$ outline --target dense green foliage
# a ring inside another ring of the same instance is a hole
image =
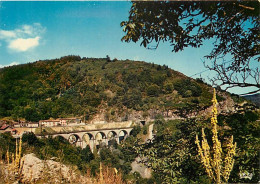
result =
[[[197,97],[201,95],[202,91],[201,87],[196,83],[191,81],[188,79],[181,81],[182,80],[178,81],[177,80],[174,84],[174,88],[178,91],[178,93],[184,97],[188,97],[192,96]]]
[[[234,137],[234,141],[237,142],[238,147],[237,154],[233,171],[231,174],[230,182],[236,183],[240,182],[245,183],[256,183],[260,180],[259,175],[260,170],[259,165],[260,160],[259,156],[260,152],[259,153],[260,147],[260,134],[259,136],[260,129],[259,118],[259,114],[249,111],[242,114],[234,114],[227,117],[223,116],[223,115],[218,118],[223,122],[223,127],[231,127],[231,129],[228,129],[223,132],[224,136],[228,136],[233,135]],[[250,180],[246,177],[242,179],[239,178],[239,175],[246,175],[252,173],[252,180]]]
[[[166,121],[159,119],[154,122],[155,130],[156,134],[155,138],[152,142],[140,144],[140,140],[135,142],[135,150],[138,154],[140,156],[144,158],[143,163],[152,169],[155,174],[157,183],[210,183],[197,155],[198,155],[195,143],[195,136],[201,132],[201,128],[204,128],[207,135],[211,136],[210,125],[210,120],[195,119]],[[232,170],[229,182],[239,183],[237,182],[256,183],[259,181],[259,147],[260,143],[259,128],[260,128],[258,120],[259,116],[256,112],[249,111],[242,113],[237,113],[230,115],[221,115],[218,117],[220,126],[219,137],[224,144],[224,148],[226,143],[226,137],[233,135],[238,148],[233,171]],[[240,177],[244,174],[245,176],[252,174],[252,179]]]
[[[35,153],[37,157],[44,160],[49,159],[54,159],[59,162],[77,167],[82,173],[86,173],[88,169],[90,170],[92,175],[96,175],[99,170],[99,166],[100,162],[106,165],[116,168],[122,172],[125,178],[128,176],[131,170],[131,162],[136,158],[136,153],[128,146],[130,146],[132,136],[124,143],[129,145],[124,147],[117,145],[108,147],[106,146],[100,148],[98,155],[95,149],[94,154],[93,154],[88,146],[83,149],[74,145],[70,144],[67,140],[60,136],[53,138],[50,137],[46,138],[39,139],[32,133],[25,133],[22,138],[23,144],[22,146],[23,150],[23,154],[31,153]],[[10,133],[4,133],[0,135],[0,157],[5,161],[7,150],[12,153],[15,153],[15,143],[16,139],[12,137]]]
[[[155,139],[151,142],[143,144],[137,142],[135,143],[139,146],[135,146],[137,152],[140,156],[144,158],[143,162],[154,171],[156,175],[156,179],[157,183],[190,183],[194,182],[201,183],[209,183],[206,176],[203,172],[202,168],[196,159],[197,157],[196,148],[194,144],[195,139],[195,135],[202,125],[201,123],[197,122],[193,119],[186,121],[175,120],[173,121],[165,121],[161,119],[155,120],[155,128],[156,134]]]
[[[84,173],[88,168],[94,176],[98,171],[100,162],[118,169],[122,171],[124,178],[139,183],[210,183],[197,155],[197,148],[195,144],[195,135],[200,134],[202,126],[205,129],[206,135],[211,136],[210,125],[210,120],[200,119],[172,120],[166,121],[159,117],[154,123],[154,132],[156,135],[152,142],[142,142],[140,138],[147,133],[147,126],[142,127],[138,126],[134,127],[132,135],[125,140],[122,145],[112,144],[114,146],[101,146],[98,155],[96,151],[92,154],[89,147],[82,149],[71,144],[66,140],[61,137],[51,138],[39,139],[32,133],[23,134],[23,149],[25,153],[33,152],[39,157],[43,159],[48,159],[56,157],[58,161],[68,164],[75,165]],[[248,111],[242,113],[238,113],[227,115],[218,115],[219,127],[219,137],[225,148],[225,138],[233,135],[238,147],[233,171],[231,172],[230,181],[235,183],[242,182],[253,183],[259,181],[259,169],[258,165],[259,161],[259,148],[260,142],[259,131],[260,127],[258,122],[259,116],[258,112]],[[148,179],[142,179],[139,173],[130,173],[131,169],[131,164],[137,156],[143,157],[143,163],[153,170],[152,178]],[[7,149],[15,153],[15,139],[8,133],[0,134],[0,149],[1,157],[4,158]],[[250,176],[251,173],[253,177],[251,179],[247,177],[244,178],[239,175]]]
[[[0,70],[0,117],[10,117],[16,120],[23,118],[30,121],[37,121],[41,119],[74,116],[84,116],[88,120],[101,109],[105,109],[107,113],[105,117],[107,121],[120,117],[127,119],[127,114],[124,108],[145,112],[150,109],[160,109],[165,110],[176,109],[181,110],[187,108],[194,110],[210,105],[210,100],[206,97],[211,96],[209,86],[186,77],[180,73],[163,66],[141,62],[111,60],[107,58],[100,59],[86,58],[81,58],[78,56],[68,56],[57,59],[37,62],[4,68]],[[168,103],[174,101],[174,105]]]

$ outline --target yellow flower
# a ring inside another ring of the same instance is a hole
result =
[[[208,174],[209,178],[213,180],[216,183],[223,183],[223,180],[228,183],[229,176],[234,164],[234,160],[233,156],[235,155],[236,144],[237,143],[233,144],[233,136],[231,137],[227,146],[227,153],[223,163],[222,158],[222,150],[221,143],[218,138],[217,123],[217,102],[215,89],[214,88],[213,98],[212,100],[213,104],[212,115],[211,119],[212,131],[213,153],[212,157],[209,151],[211,149],[210,148],[205,137],[204,129],[202,127],[202,146],[200,146],[200,142],[197,135],[196,134],[196,139],[195,143],[197,144],[198,149],[198,153],[201,159],[201,161],[206,170],[207,175]]]

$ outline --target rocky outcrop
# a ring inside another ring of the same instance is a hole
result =
[[[76,168],[73,168],[60,163],[53,160],[41,160],[38,158],[32,153],[24,156],[24,162],[22,172],[22,181],[26,183],[29,183],[41,181],[45,183],[92,183],[91,180],[81,175],[76,173]]]
[[[151,171],[152,170],[148,168],[141,163],[140,162],[141,160],[138,156],[133,163],[132,161],[131,168],[132,166],[132,171],[131,171],[132,173],[136,172],[140,173],[141,177],[144,178],[150,178],[152,173]]]

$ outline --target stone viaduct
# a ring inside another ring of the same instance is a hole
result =
[[[66,130],[62,129],[56,129],[59,127],[51,127],[56,131],[49,133],[45,133],[46,136],[52,136],[53,138],[57,137],[61,137],[67,140],[72,144],[76,144],[74,145],[79,146],[84,149],[88,144],[93,152],[94,148],[98,148],[102,145],[111,145],[115,141],[119,144],[127,137],[131,135],[131,132],[133,128],[132,123],[126,122],[128,123],[109,123],[101,125],[87,125],[79,127],[71,127],[69,128],[68,126]]]

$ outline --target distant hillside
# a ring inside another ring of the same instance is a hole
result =
[[[259,107],[260,107],[260,93],[257,93],[257,94],[242,96],[246,99],[249,100],[255,104]]]
[[[140,119],[159,114],[167,115],[172,112],[181,114],[201,110],[211,105],[212,91],[211,87],[205,84],[200,80],[194,80],[182,74],[167,67],[144,62],[125,60],[124,61],[106,58],[82,58],[78,56],[66,56],[58,59],[39,61],[32,63],[8,67],[0,69],[0,118],[7,117],[14,119],[19,119],[24,118],[31,121],[36,121],[43,119],[78,116],[89,120],[96,119],[108,121],[115,121],[131,119],[133,111]],[[219,101],[224,99],[218,95]]]

